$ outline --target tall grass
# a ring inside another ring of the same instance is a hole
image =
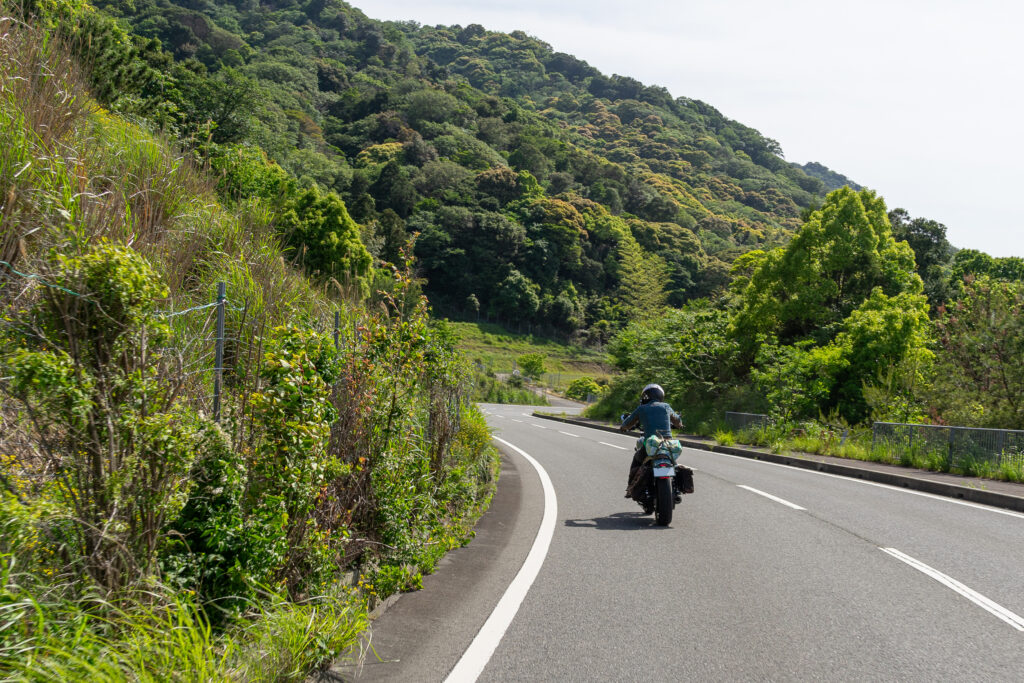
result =
[[[294,604],[277,595],[262,603],[254,604],[251,613],[223,630],[214,630],[205,612],[186,593],[168,596],[152,593],[115,602],[100,599],[56,600],[45,604],[24,593],[16,600],[6,602],[0,609],[4,624],[0,649],[0,672],[5,680],[41,682],[74,681],[137,681],[145,683],[168,681],[304,681],[309,672],[355,644],[368,622],[366,602],[354,593],[341,592]],[[10,636],[20,627],[23,635],[19,638]]]
[[[971,456],[959,458],[956,463],[951,463],[946,449],[914,443],[896,450],[884,444],[873,444],[870,427],[836,428],[814,420],[797,423],[779,422],[756,428],[744,430],[734,436],[735,442],[771,448],[775,452],[804,453],[899,465],[924,470],[1014,482],[1024,482],[1024,461],[1005,455],[998,457]],[[725,443],[720,436],[723,430],[719,429],[715,434],[716,442]]]
[[[475,383],[474,400],[486,403],[530,405],[545,406],[549,404],[545,397],[529,389],[514,386],[506,382],[497,379],[480,376]]]

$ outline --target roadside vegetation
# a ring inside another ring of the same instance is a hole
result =
[[[996,459],[982,455],[956,458],[955,463],[951,463],[948,448],[932,447],[921,445],[895,448],[884,442],[874,444],[870,427],[849,428],[824,425],[819,421],[805,421],[797,423],[780,423],[735,432],[723,427],[708,435],[721,445],[741,444],[768,448],[775,453],[813,454],[898,465],[924,470],[1019,483],[1024,483],[1024,458],[1019,455]]]
[[[205,168],[142,117],[123,117],[104,106],[101,90],[78,65],[83,46],[73,34],[82,30],[131,65],[133,43],[80,5],[57,4],[58,15],[0,21],[0,198],[0,673],[7,680],[304,680],[308,673],[355,641],[375,600],[395,591],[415,589],[448,550],[466,543],[493,490],[498,464],[483,417],[470,405],[471,377],[445,330],[433,324],[408,262],[375,268],[340,198],[296,181],[256,151],[208,148]],[[216,282],[228,283],[221,392],[213,399]],[[341,323],[337,344],[331,333],[336,314]],[[288,249],[307,240],[311,249]]]

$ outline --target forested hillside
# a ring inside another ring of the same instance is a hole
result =
[[[665,301],[674,305],[725,290],[731,261],[745,250],[783,245],[799,224],[801,211],[821,202],[826,183],[783,159],[778,144],[750,128],[726,118],[710,106],[622,76],[609,76],[522,33],[494,33],[477,26],[436,27],[376,22],[345,3],[319,0],[273,3],[139,1],[131,4],[102,0],[97,4],[135,34],[160,43],[135,40],[142,59],[160,73],[126,86],[120,104],[131,109],[157,91],[163,100],[146,115],[191,135],[216,158],[256,146],[290,173],[341,195],[372,255],[394,262],[406,237],[418,232],[415,251],[434,308],[446,314],[481,315],[510,324],[537,326],[598,341],[640,312]],[[325,267],[315,240],[295,238],[308,265]]]

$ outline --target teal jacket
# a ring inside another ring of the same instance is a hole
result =
[[[644,439],[659,432],[667,432],[671,435],[671,426],[681,427],[681,417],[665,402],[654,402],[646,404],[641,404],[624,420],[620,428],[624,430],[630,429],[639,423],[644,432]]]

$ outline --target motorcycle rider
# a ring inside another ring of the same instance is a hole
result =
[[[619,428],[622,431],[627,431],[639,424],[644,432],[643,440],[653,435],[667,433],[671,439],[671,427],[682,428],[681,418],[664,399],[666,394],[660,385],[652,383],[645,386],[640,395],[640,405],[628,416],[623,420]],[[625,497],[630,498],[632,484],[646,457],[643,441],[641,439],[635,452],[629,471]]]

